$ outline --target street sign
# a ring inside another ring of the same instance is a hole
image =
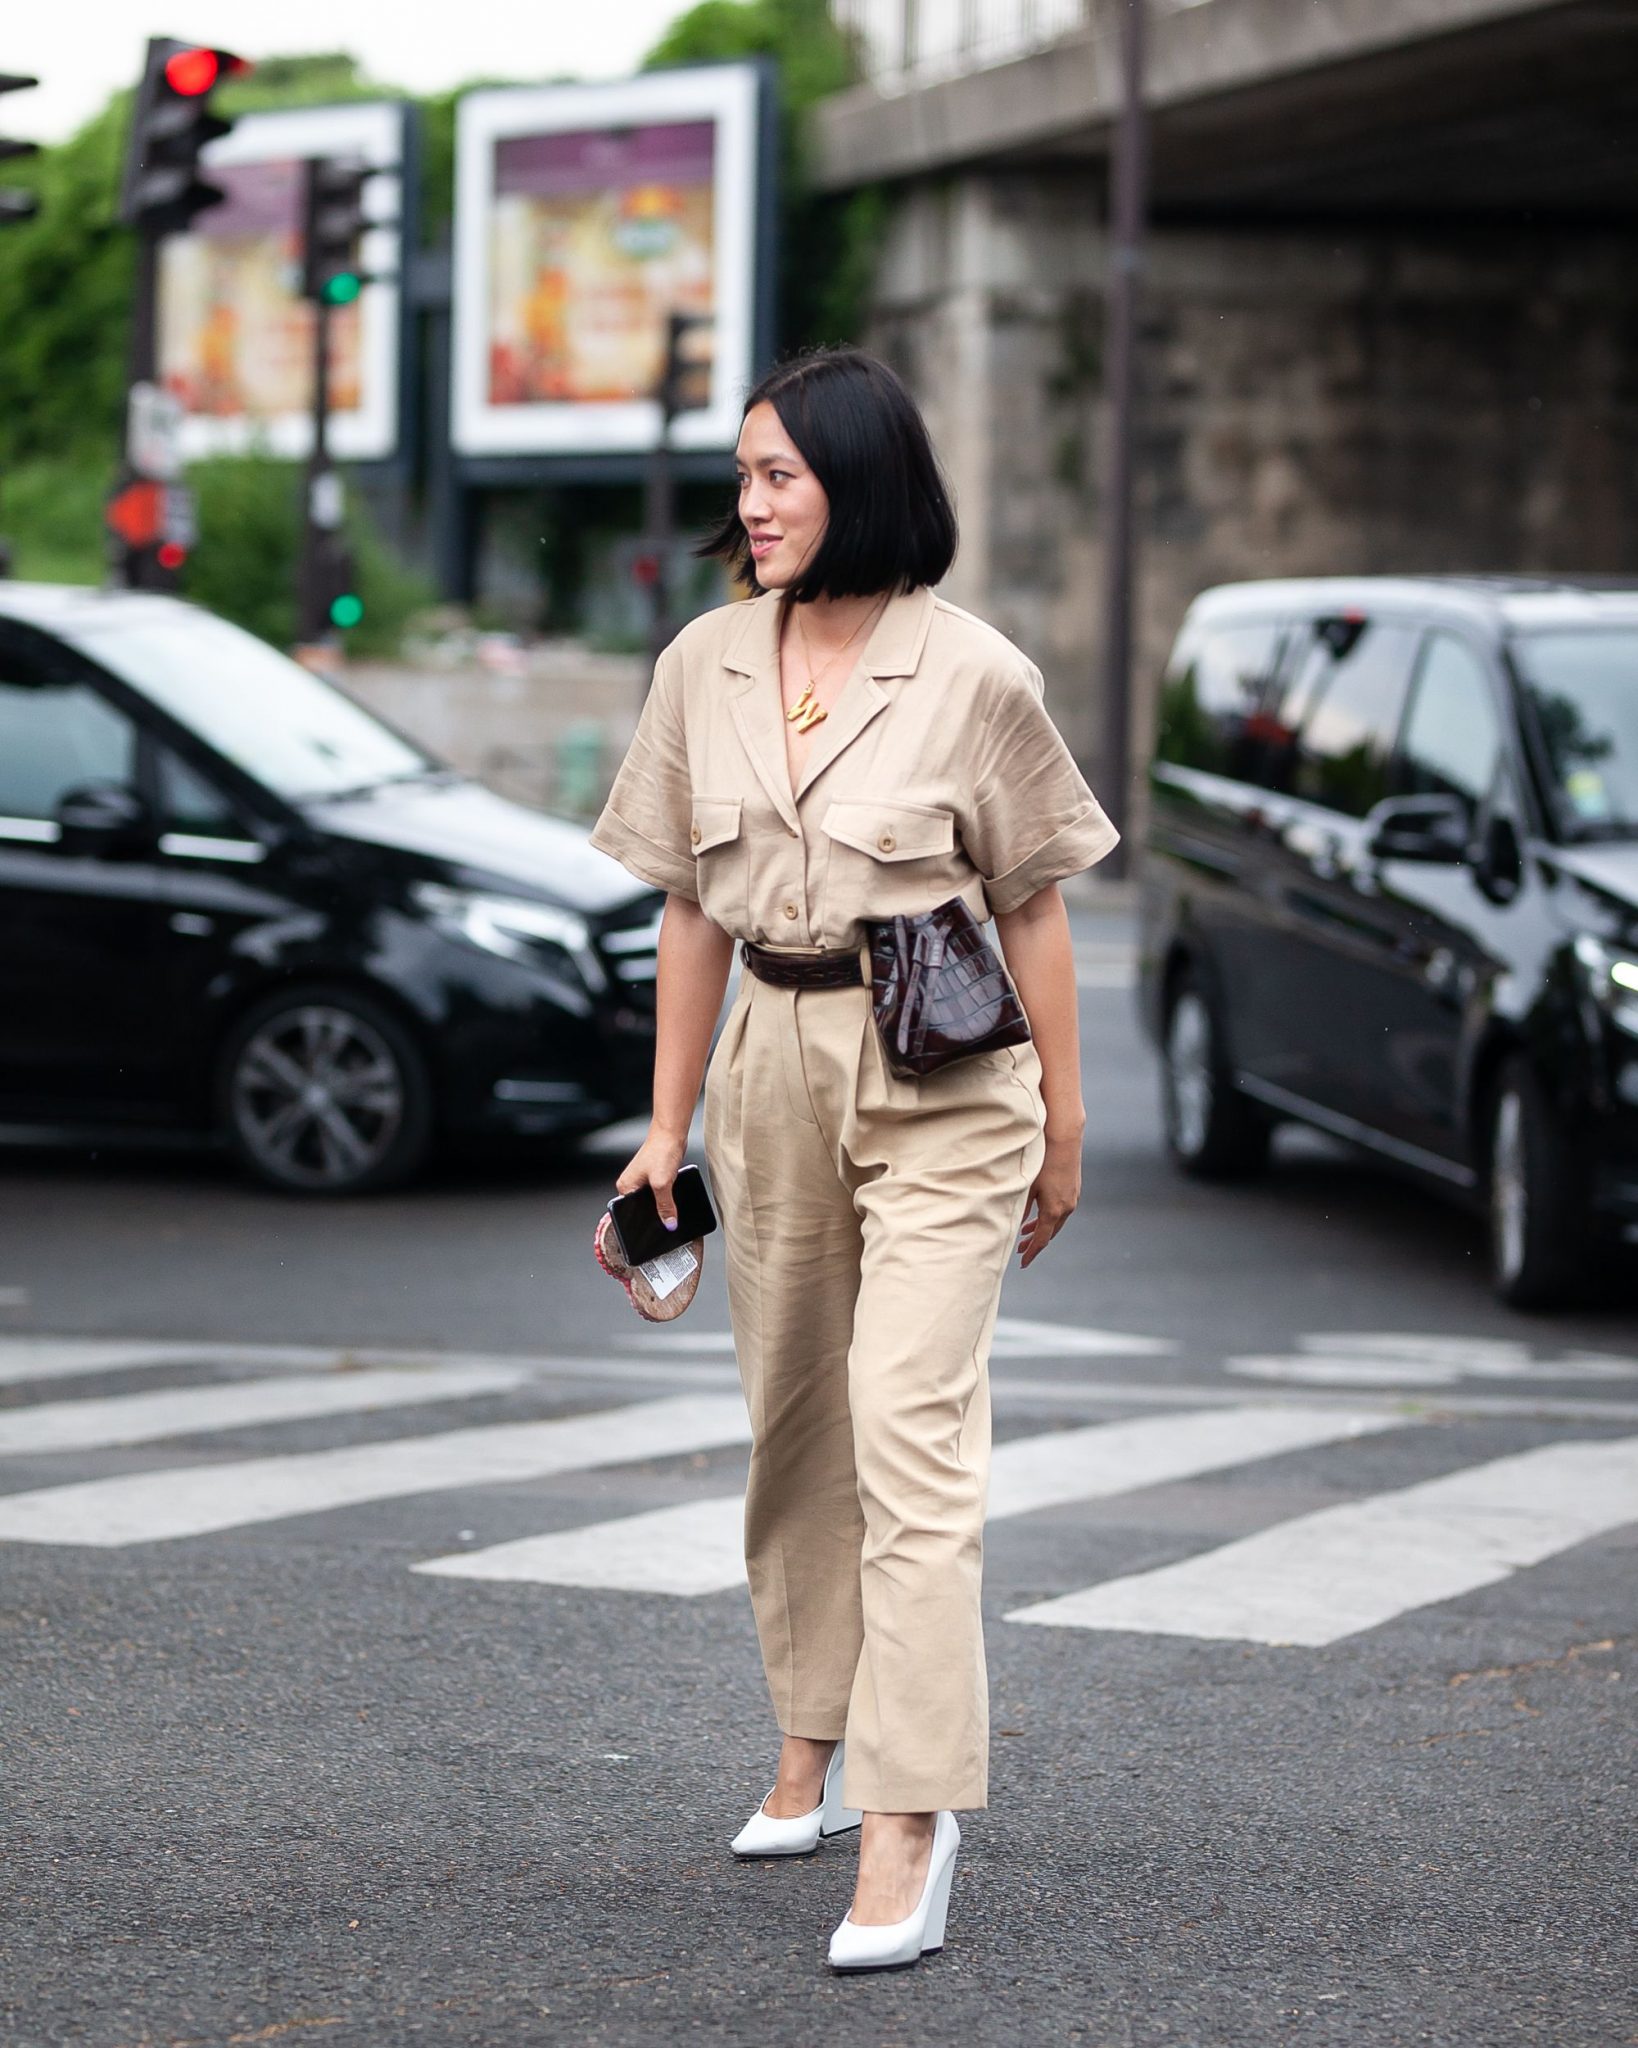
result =
[[[165,490],[163,515],[165,540],[184,551],[193,549],[197,539],[196,497],[190,488],[172,483]]]
[[[164,480],[178,476],[182,467],[181,434],[185,413],[180,401],[161,386],[147,380],[131,385],[128,403],[127,448],[130,465],[142,476]]]

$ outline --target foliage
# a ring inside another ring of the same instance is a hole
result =
[[[816,101],[857,81],[861,71],[855,40],[836,25],[826,0],[702,0],[669,27],[645,59],[645,68],[766,56],[778,62],[781,119],[778,297],[780,350],[855,339],[862,329],[884,210],[883,194],[873,187],[840,197],[811,190],[807,114]]]
[[[185,571],[185,594],[274,644],[289,646],[296,636],[295,602],[303,473],[292,463],[261,454],[201,461],[189,470],[189,482],[196,493],[200,538]],[[348,651],[359,654],[395,652],[410,616],[431,603],[431,589],[398,561],[355,491],[349,494],[348,526],[364,607],[364,622],[347,636]]]
[[[105,450],[71,458],[35,457],[0,472],[0,532],[13,546],[13,574],[21,580],[70,583],[97,583],[106,565],[101,505],[115,473],[112,444]]]
[[[130,95],[120,94],[69,141],[6,167],[6,184],[35,191],[40,209],[33,220],[5,227],[0,241],[0,465],[87,448],[105,459],[118,434],[122,417],[133,269],[131,239],[114,219]]]

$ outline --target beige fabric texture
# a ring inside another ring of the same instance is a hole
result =
[[[920,912],[964,892],[979,915],[1013,909],[1041,888],[1093,865],[1118,839],[1044,708],[1040,671],[997,632],[922,588],[891,600],[826,720],[818,726],[794,797],[787,768],[779,678],[779,599],[773,594],[706,614],[687,626],[661,657],[639,726],[591,841],[653,886],[697,900],[710,918],[740,940],[801,949],[857,948],[864,920]]]
[[[990,1434],[988,1354],[1004,1273],[1044,1150],[1039,1058],[1033,1044],[969,1058],[917,1081],[891,1073],[871,1016],[868,988],[778,990],[746,974],[710,1063],[705,1088],[705,1150],[722,1220],[730,1312],[753,1435],[745,1524],[747,1568],[769,1690],[784,1733],[847,1741],[843,1798],[874,1812],[979,1807],[987,1802],[988,1710],[980,1600]],[[859,950],[868,976],[865,920],[922,911],[961,893],[979,916],[1006,911],[1104,856],[1117,837],[1044,710],[1040,673],[998,633],[923,589],[893,598],[815,739],[793,794],[786,758],[779,674],[779,600],[771,595],[696,619],[668,649],[592,842],[645,881],[694,901],[735,938],[791,950]]]

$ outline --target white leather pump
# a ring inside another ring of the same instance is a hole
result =
[[[786,1818],[769,1815],[765,1810],[766,1800],[732,1842],[731,1849],[738,1858],[752,1858],[806,1855],[817,1848],[821,1838],[861,1826],[862,1812],[842,1805],[843,1743],[838,1741],[827,1766],[821,1803],[807,1814]]]
[[[896,1923],[861,1925],[848,1916],[834,1929],[829,1948],[829,1965],[838,1972],[889,1969],[917,1962],[921,1956],[943,1947],[951,1885],[961,1835],[953,1812],[941,1809],[936,1816],[928,1867],[919,1903],[911,1915]]]

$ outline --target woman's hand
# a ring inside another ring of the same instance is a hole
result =
[[[658,1129],[651,1125],[642,1145],[617,1178],[615,1185],[617,1194],[629,1194],[646,1185],[653,1190],[658,1213],[667,1227],[676,1228],[676,1211],[672,1185],[686,1153],[686,1139]]]
[[[1055,1236],[1078,1204],[1081,1190],[1081,1142],[1079,1133],[1055,1137],[1049,1130],[1043,1164],[1031,1188],[1020,1235],[1021,1266],[1027,1268]]]

